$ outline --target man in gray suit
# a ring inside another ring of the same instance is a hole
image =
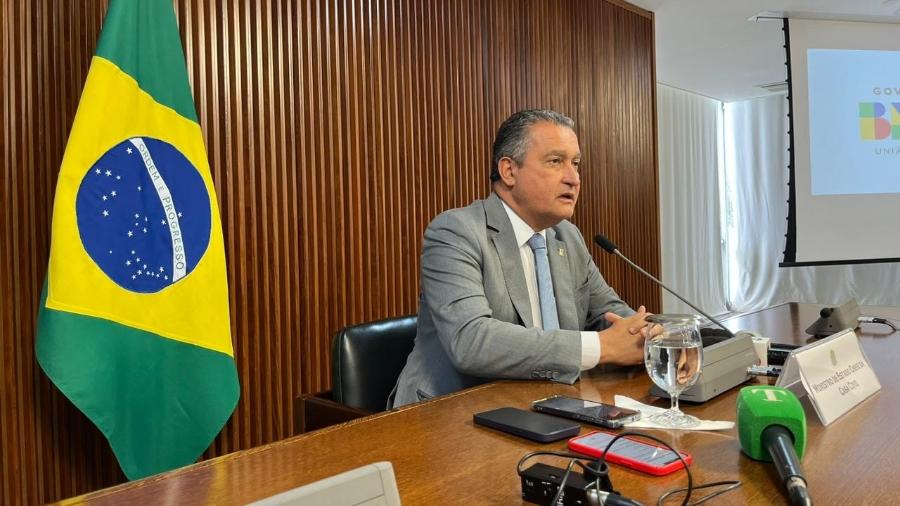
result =
[[[484,200],[442,213],[432,221],[425,232],[421,265],[421,288],[416,343],[398,380],[393,401],[395,407],[460,390],[500,378],[543,379],[574,384],[582,371],[603,363],[626,365],[642,363],[645,307],[633,312],[603,279],[589,253],[581,233],[568,219],[572,216],[581,185],[578,169],[581,155],[572,119],[552,110],[531,110],[515,113],[500,126],[493,146],[492,193]]]

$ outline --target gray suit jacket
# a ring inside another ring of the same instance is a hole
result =
[[[476,201],[466,207],[447,211],[435,218],[426,229],[421,262],[421,291],[415,345],[395,387],[394,407],[474,386],[497,378],[544,379],[573,383],[579,378],[581,361],[581,330],[599,330],[608,326],[602,315],[609,311],[624,315],[633,313],[601,276],[587,249],[582,234],[567,220],[546,231],[547,246],[561,330],[545,331],[534,327],[524,272],[513,228],[499,197],[493,193],[485,200]]]

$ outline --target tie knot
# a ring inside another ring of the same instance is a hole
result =
[[[545,239],[540,233],[535,233],[527,242],[530,247],[533,251],[540,249],[546,249]]]

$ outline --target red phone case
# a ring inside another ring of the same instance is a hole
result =
[[[616,442],[607,454],[606,461],[615,463],[646,473],[657,476],[669,474],[682,468],[682,462],[676,458],[668,448],[626,436]],[[674,460],[661,465],[648,462],[637,458],[627,456],[616,452],[621,440],[628,440],[630,444],[637,444],[648,449],[658,449],[665,454],[671,455]],[[600,457],[608,443],[608,441],[600,445],[592,444],[591,437],[600,434],[605,434],[615,438],[616,434],[605,431],[595,431],[590,433],[570,439],[568,443],[569,448],[580,453],[594,457]],[[683,451],[679,451],[686,464],[693,464],[691,455]]]

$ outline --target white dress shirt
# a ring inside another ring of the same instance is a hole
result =
[[[546,230],[535,231],[505,203],[501,200],[512,225],[519,250],[524,271],[534,326],[543,329],[542,317],[540,307],[539,291],[536,278],[534,253],[527,242],[537,232],[546,239]],[[600,357],[600,345],[598,333],[594,331],[581,331],[581,370],[590,369],[598,365]]]

